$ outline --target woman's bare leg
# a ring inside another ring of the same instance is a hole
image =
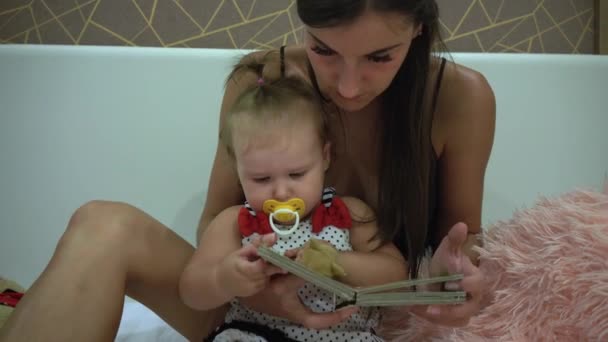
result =
[[[114,339],[119,325],[125,294],[143,303],[190,340],[200,340],[222,319],[223,309],[210,312],[197,312],[185,306],[179,298],[178,283],[181,272],[194,250],[192,246],[158,221],[136,208],[122,203],[95,201],[83,206],[75,212],[46,269],[28,291],[0,333],[0,341],[109,341]]]

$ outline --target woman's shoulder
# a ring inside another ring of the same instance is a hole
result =
[[[441,86],[438,100],[438,104],[457,105],[458,108],[465,106],[473,100],[477,102],[480,101],[493,102],[494,95],[491,86],[483,74],[478,71],[452,61],[447,61],[441,82]]]
[[[491,87],[483,74],[478,71],[452,61],[448,61],[446,64],[444,79],[446,82],[454,84],[456,86],[460,86],[455,90],[462,90],[461,95],[469,94],[474,95],[481,92],[487,96],[491,94]]]
[[[446,63],[437,100],[437,106],[434,115],[434,128],[440,136],[438,140],[444,144],[456,135],[462,135],[473,133],[479,129],[493,129],[495,118],[495,98],[493,90],[490,84],[483,74],[478,71],[452,61]]]

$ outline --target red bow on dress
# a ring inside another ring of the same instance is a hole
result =
[[[349,229],[352,225],[352,220],[348,208],[342,200],[336,196],[333,196],[331,205],[327,207],[321,204],[314,211],[312,215],[312,233],[320,233],[324,227],[331,226],[343,229]],[[246,207],[242,207],[239,212],[238,219],[238,223],[241,234],[246,238],[254,233],[262,235],[272,233],[273,231],[269,223],[269,219],[268,215],[262,212],[257,212],[254,217]]]

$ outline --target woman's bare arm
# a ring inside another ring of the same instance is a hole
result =
[[[436,114],[443,143],[439,159],[438,174],[440,185],[438,203],[438,223],[440,230],[439,238],[445,237],[454,224],[463,222],[467,224],[469,234],[476,234],[480,232],[485,170],[490,156],[493,143],[495,127],[495,99],[492,89],[483,75],[461,66],[451,64],[442,85],[439,104]],[[463,251],[475,261],[477,256],[470,249],[476,242],[475,236],[470,235]]]
[[[479,312],[485,284],[483,274],[475,265],[478,261],[477,254],[470,249],[479,242],[473,234],[480,233],[484,177],[493,143],[495,124],[495,98],[492,90],[486,79],[476,71],[453,64],[448,64],[440,93],[434,124],[436,149],[439,155],[438,176],[439,190],[438,205],[438,218],[440,244],[431,261],[431,268],[437,267],[463,273],[465,278],[456,285],[468,294],[468,300],[462,304],[450,306],[428,306],[412,307],[413,312],[435,324],[447,326],[465,326],[472,316]]]

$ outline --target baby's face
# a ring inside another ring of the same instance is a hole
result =
[[[234,134],[234,149],[238,174],[247,200],[254,210],[261,211],[264,201],[271,199],[283,202],[296,197],[303,200],[306,208],[304,217],[320,202],[324,183],[324,174],[329,166],[329,144],[323,146],[315,126],[312,120],[302,120],[296,125],[287,125],[279,123],[269,125],[264,132],[250,134],[246,137]]]

